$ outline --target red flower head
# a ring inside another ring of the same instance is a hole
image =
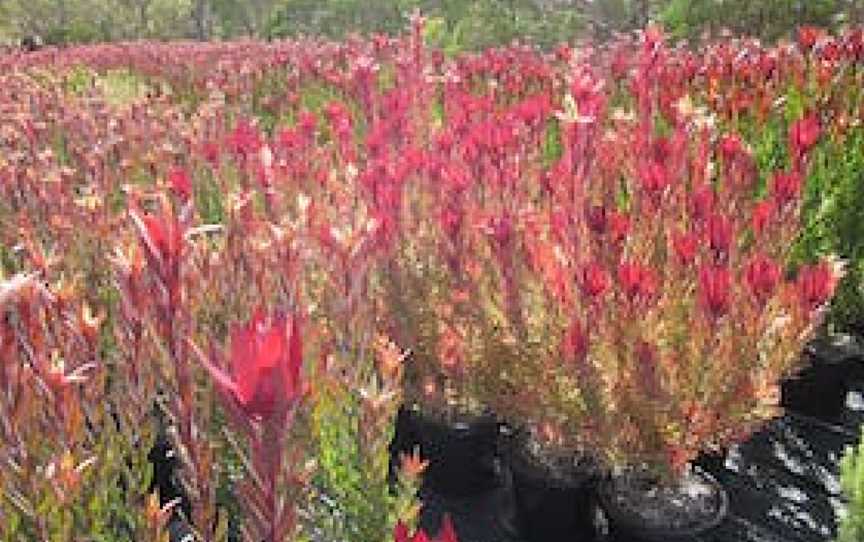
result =
[[[811,26],[801,26],[798,31],[798,44],[803,50],[808,51],[812,49],[823,35],[824,31],[817,27]]]
[[[789,131],[789,143],[795,158],[800,159],[810,151],[818,141],[821,134],[821,128],[818,116],[814,114],[810,114],[792,124]]]
[[[594,233],[600,235],[604,234],[606,231],[608,223],[607,216],[607,211],[604,205],[592,205],[587,208],[585,213],[587,226]]]
[[[770,258],[761,254],[757,254],[748,263],[745,269],[745,278],[754,296],[760,305],[764,306],[773,293],[780,279],[781,271],[780,266]]]
[[[418,529],[412,537],[407,527],[402,521],[398,521],[394,529],[394,542],[429,542],[430,540],[423,529]],[[449,514],[443,517],[441,528],[436,542],[458,542],[456,532]]]
[[[489,232],[495,244],[495,248],[501,252],[509,248],[514,238],[514,229],[513,222],[510,216],[506,214],[499,217],[491,218],[489,225]]]
[[[725,216],[720,214],[712,214],[708,220],[707,227],[707,231],[709,244],[712,250],[719,254],[724,254],[728,253],[730,247],[734,236],[734,229],[731,220]]]
[[[640,174],[643,189],[652,194],[662,192],[669,184],[669,174],[667,168],[662,163],[652,160],[642,166]]]
[[[699,275],[700,303],[708,315],[715,318],[725,315],[729,310],[731,282],[728,268],[720,266],[708,265],[700,268]]]
[[[449,514],[444,516],[441,527],[438,537],[438,542],[459,542],[452,520],[451,520]]]
[[[636,262],[622,262],[618,268],[618,279],[625,295],[632,301],[638,297],[645,299],[651,299],[657,292],[656,278],[650,269]]]
[[[727,164],[733,161],[738,155],[744,151],[744,148],[740,138],[736,135],[732,134],[727,134],[721,138],[719,146],[722,158]]]
[[[619,242],[624,240],[629,232],[630,228],[630,219],[626,214],[615,211],[610,211],[607,215],[608,228],[614,241]]]
[[[441,212],[439,218],[441,226],[447,236],[451,241],[457,238],[463,224],[464,215],[461,210],[453,205],[447,205]]]
[[[240,157],[246,159],[257,153],[262,144],[261,134],[255,126],[245,119],[241,119],[236,125],[234,129],[229,135],[227,139],[227,145],[231,152]]]
[[[582,276],[582,288],[586,295],[593,299],[597,299],[605,293],[609,286],[609,278],[605,269],[598,262],[592,262],[583,269]]]
[[[275,315],[265,320],[263,312],[259,310],[246,325],[234,326],[231,333],[231,376],[226,374],[203,357],[202,361],[217,385],[222,391],[233,396],[244,413],[250,417],[259,417],[266,420],[277,419],[285,414],[301,395],[302,342],[297,317],[289,318],[283,314]]]
[[[141,219],[144,225],[145,231],[144,243],[150,255],[155,256],[156,260],[167,265],[179,259],[183,246],[183,240],[182,229],[174,216],[164,217],[159,217],[152,215],[144,215]]]
[[[756,204],[753,210],[752,219],[752,225],[754,232],[757,236],[761,235],[766,229],[775,216],[776,211],[776,207],[772,199],[766,199]]]
[[[311,141],[314,137],[316,129],[318,123],[318,119],[314,112],[305,111],[300,113],[297,124],[300,131],[303,134],[307,141]]]
[[[796,200],[799,196],[801,191],[802,181],[801,175],[795,172],[777,172],[773,177],[771,185],[771,192],[776,204],[779,209],[783,209],[790,203]]]
[[[802,267],[799,271],[796,284],[800,300],[803,308],[808,312],[816,309],[824,304],[832,297],[838,279],[827,262],[821,262],[814,265]]]
[[[209,141],[203,143],[200,148],[201,155],[211,166],[215,166],[219,163],[221,151],[219,144],[215,142]]]
[[[672,240],[673,248],[680,263],[686,266],[692,264],[695,259],[699,244],[697,236],[691,232],[676,232],[673,235]]]
[[[186,170],[182,168],[173,168],[168,175],[168,182],[172,191],[181,199],[185,202],[189,199],[192,193],[192,182]]]
[[[562,343],[562,353],[565,360],[569,362],[578,364],[582,362],[587,354],[588,350],[588,338],[586,330],[580,321],[574,319],[564,336]]]
[[[180,267],[184,246],[184,226],[175,215],[167,198],[163,197],[161,201],[162,211],[160,216],[149,214],[141,214],[134,208],[129,214],[138,231],[139,239],[144,249],[148,264],[151,269],[168,289],[172,306],[179,302],[180,288]]]
[[[692,215],[697,220],[705,220],[713,212],[715,201],[715,194],[713,189],[709,184],[704,184],[694,189],[691,197]]]

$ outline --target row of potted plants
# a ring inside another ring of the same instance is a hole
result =
[[[695,106],[687,94],[663,111],[659,87],[669,54],[658,34],[651,29],[642,35],[630,79],[631,97],[625,109],[609,110],[602,80],[589,63],[574,66],[558,116],[562,154],[545,172],[541,165],[543,113],[539,104],[536,119],[524,112],[525,101],[510,109],[471,109],[459,103],[449,112],[446,135],[438,138],[432,173],[405,184],[396,210],[405,231],[383,274],[397,342],[412,346],[408,392],[421,414],[417,438],[434,464],[441,441],[465,446],[449,479],[468,482],[468,464],[476,476],[486,468],[495,419],[483,414],[488,408],[517,430],[511,462],[521,475],[526,464],[555,473],[543,481],[549,488],[565,479],[570,488],[571,515],[581,502],[584,524],[590,519],[588,481],[600,478],[599,495],[620,534],[635,540],[680,540],[718,524],[728,500],[716,481],[691,466],[699,452],[716,452],[742,440],[779,412],[779,381],[795,373],[804,343],[813,336],[843,268],[829,261],[803,266],[790,278],[783,268],[800,227],[801,191],[807,176],[808,158],[822,131],[819,118],[810,113],[789,126],[787,164],[762,179],[750,151],[735,134],[718,134],[710,111]],[[451,435],[431,437],[430,418],[437,432],[451,425]],[[457,436],[473,424],[473,443]],[[482,490],[485,484],[459,485]]]
[[[543,502],[583,511],[594,479],[616,529],[638,524],[639,535],[670,538],[715,524],[726,502],[720,487],[690,467],[695,456],[739,441],[778,412],[778,382],[795,371],[802,347],[815,332],[843,270],[835,260],[808,263],[786,272],[787,258],[801,230],[802,205],[819,138],[835,137],[833,120],[812,111],[794,111],[768,163],[732,128],[746,116],[774,115],[771,104],[788,84],[808,89],[820,77],[844,79],[860,72],[856,35],[825,39],[818,50],[788,47],[754,53],[766,84],[752,101],[735,99],[740,78],[721,69],[730,54],[721,44],[700,69],[695,55],[669,48],[656,28],[604,49],[563,47],[548,57],[522,47],[448,59],[423,46],[423,21],[418,16],[407,36],[361,42],[86,48],[16,59],[0,93],[15,122],[4,127],[3,189],[2,324],[5,459],[16,467],[3,474],[3,536],[60,539],[73,533],[131,532],[143,540],[164,538],[169,514],[182,511],[199,539],[220,540],[237,527],[255,539],[384,539],[409,537],[399,523],[416,521],[419,472],[442,493],[480,490],[506,469],[523,478],[515,497],[522,509],[551,517]],[[164,414],[185,497],[182,507],[141,498],[149,482],[146,454],[155,440],[154,402]],[[81,61],[102,70],[119,63],[138,68],[154,82],[128,104],[107,103],[97,87],[58,86]],[[422,459],[410,455],[391,493],[387,449],[400,403],[408,449],[419,443]],[[828,96],[836,115],[862,113],[855,92],[818,87],[809,106]],[[512,432],[505,469],[495,461],[500,419]],[[545,524],[524,512],[522,528],[535,536]],[[448,463],[439,452],[455,444],[462,463]]]

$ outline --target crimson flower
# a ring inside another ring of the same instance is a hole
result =
[[[734,230],[731,220],[725,216],[720,214],[712,214],[709,219],[707,225],[707,231],[710,248],[719,254],[728,253],[733,238]]]
[[[636,262],[622,262],[618,268],[618,279],[624,293],[631,301],[638,297],[649,299],[656,293],[656,279],[652,271],[648,268]]]
[[[821,128],[819,118],[814,114],[810,114],[792,124],[789,131],[789,143],[795,158],[798,161],[810,151],[818,141],[821,134]]]
[[[430,542],[430,539],[422,529],[419,529],[411,536],[407,527],[402,521],[399,521],[394,528],[394,542]],[[459,542],[451,519],[449,515],[445,515],[443,519],[440,532],[436,542]]]
[[[452,240],[456,239],[461,229],[464,217],[463,213],[453,205],[447,205],[441,212],[439,216],[440,223],[447,237]]]
[[[500,251],[503,251],[509,247],[514,237],[514,228],[512,219],[509,215],[505,214],[501,216],[492,218],[489,223],[489,233],[495,243],[496,248]]]
[[[673,248],[678,259],[681,264],[686,265],[692,264],[695,259],[699,241],[696,235],[691,232],[674,232],[672,239]]]
[[[799,271],[796,284],[798,293],[801,303],[805,310],[811,311],[819,307],[828,301],[833,295],[837,280],[831,268],[827,262],[821,262],[814,265],[802,267]]]
[[[744,149],[743,144],[738,136],[733,134],[727,134],[722,137],[719,144],[721,155],[725,163],[731,163]]]
[[[202,144],[200,148],[200,152],[204,159],[213,166],[217,165],[220,159],[221,150],[217,142],[207,141]]]
[[[302,341],[297,318],[278,313],[266,319],[262,311],[258,310],[247,324],[234,326],[231,332],[230,376],[201,355],[202,362],[221,391],[235,399],[244,413],[251,418],[276,419],[284,416],[301,395]]]
[[[767,301],[773,293],[780,279],[781,272],[780,265],[768,257],[762,254],[757,254],[747,264],[745,270],[745,279],[759,304],[764,306]]]
[[[139,239],[145,250],[148,265],[166,288],[169,296],[169,302],[172,307],[176,307],[180,297],[180,277],[181,259],[185,244],[184,239],[184,227],[178,219],[167,200],[163,199],[162,204],[163,211],[161,215],[141,214],[135,209],[129,213],[138,231]]]
[[[603,295],[609,286],[609,277],[603,266],[596,262],[591,262],[583,269],[582,276],[582,290],[591,298],[596,299]]]
[[[232,153],[245,159],[250,157],[259,150],[262,144],[261,135],[259,131],[247,119],[241,119],[227,138],[227,145]]]
[[[167,177],[170,188],[177,195],[185,202],[190,198],[192,191],[192,182],[186,170],[182,168],[174,168],[169,172]]]
[[[665,189],[669,184],[669,173],[667,169],[662,163],[652,160],[645,164],[642,168],[640,174],[643,189],[650,193],[658,193]]]
[[[800,47],[806,51],[808,51],[813,48],[824,33],[820,28],[812,26],[801,26],[798,31],[798,43]]]
[[[726,314],[729,309],[731,283],[730,274],[728,268],[722,266],[706,265],[699,270],[699,296],[702,307],[708,315],[717,318]]]
[[[752,217],[752,225],[754,232],[757,236],[763,233],[773,219],[776,209],[774,202],[770,199],[766,199],[756,204],[753,210]]]
[[[585,359],[588,351],[588,338],[587,333],[582,323],[575,318],[565,333],[562,343],[562,353],[565,360],[575,363],[578,363]]]
[[[709,184],[704,184],[694,189],[691,197],[692,213],[694,218],[698,220],[704,220],[713,212],[715,200],[715,194],[713,189]]]
[[[629,232],[630,228],[630,219],[626,214],[615,211],[610,211],[607,215],[608,228],[614,241],[619,242],[624,240]]]
[[[601,235],[605,233],[608,224],[606,207],[602,205],[592,205],[587,208],[585,213],[586,217],[586,222],[589,229],[596,234]]]
[[[788,204],[796,200],[801,193],[802,179],[801,175],[795,172],[777,172],[773,177],[771,187],[771,191],[778,208],[783,208]]]
[[[145,215],[141,218],[146,234],[144,241],[149,253],[156,257],[158,261],[169,263],[178,259],[183,247],[183,237],[182,230],[175,217],[160,217],[152,215]]]

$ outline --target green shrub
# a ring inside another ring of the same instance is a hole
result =
[[[862,428],[862,438],[857,447],[848,447],[840,465],[842,487],[848,502],[848,509],[840,522],[837,542],[859,542],[864,539],[864,428]]]

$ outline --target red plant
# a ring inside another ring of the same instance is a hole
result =
[[[407,528],[402,522],[398,522],[394,530],[393,538],[394,542],[458,542],[458,538],[451,519],[449,515],[445,515],[441,527],[438,537],[433,540],[422,529],[418,529],[412,536]]]
[[[799,270],[796,284],[802,308],[809,313],[824,305],[832,297],[838,280],[837,273],[826,261],[813,265],[805,266]]]
[[[245,325],[235,325],[231,333],[230,376],[220,369],[220,355],[214,351],[210,358],[192,345],[200,362],[207,370],[219,390],[219,395],[235,430],[245,435],[249,442],[248,459],[250,481],[242,484],[240,489],[242,505],[247,511],[245,528],[253,539],[277,542],[291,539],[297,526],[296,493],[303,484],[302,473],[298,473],[297,455],[286,456],[285,443],[297,409],[304,394],[300,373],[303,363],[302,341],[297,317],[278,313],[266,317],[260,308]]]
[[[263,312],[260,308],[245,326],[235,325],[231,335],[231,376],[202,357],[202,362],[223,394],[234,397],[242,411],[252,418],[267,420],[271,418],[282,419],[302,395],[300,373],[303,360],[301,338],[296,316],[289,320],[286,315],[274,315],[267,321]]]
[[[781,279],[781,268],[779,264],[763,254],[755,254],[747,264],[745,271],[745,278],[757,303],[763,306],[772,296]]]
[[[714,319],[718,318],[726,314],[730,307],[731,276],[728,268],[709,264],[702,267],[699,271],[699,276],[700,298],[701,304],[707,315]]]

